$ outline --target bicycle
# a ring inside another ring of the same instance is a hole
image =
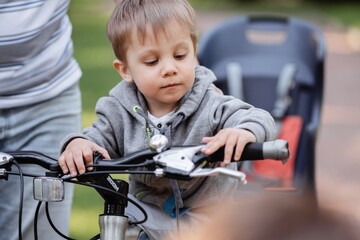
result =
[[[52,222],[48,208],[48,202],[58,202],[64,199],[64,181],[94,188],[104,200],[104,211],[99,216],[100,233],[90,239],[125,240],[125,232],[128,226],[140,224],[147,220],[147,215],[143,208],[128,197],[128,184],[125,180],[114,179],[110,174],[149,174],[173,179],[186,180],[196,177],[203,177],[221,174],[236,178],[246,184],[246,175],[242,172],[219,167],[213,168],[204,168],[204,162],[216,162],[222,159],[224,149],[222,148],[210,156],[199,151],[204,145],[186,146],[175,146],[167,147],[167,140],[163,135],[153,137],[149,148],[141,150],[117,159],[103,160],[100,154],[94,152],[94,163],[85,167],[92,167],[93,170],[74,177],[64,176],[56,160],[38,152],[24,151],[4,153],[0,152],[0,179],[7,179],[9,175],[18,175],[23,183],[25,176],[33,177],[34,197],[39,203],[34,216],[34,238],[38,240],[37,225],[37,216],[41,203],[45,202],[46,211],[49,222],[53,229],[61,236],[66,239],[73,239],[60,232]],[[246,146],[240,160],[252,160],[269,159],[280,160],[285,163],[289,156],[288,143],[283,140],[278,140],[261,143],[251,143]],[[144,216],[143,220],[129,223],[124,211],[129,202],[138,207]],[[20,164],[34,164],[39,165],[48,170],[44,175],[38,176],[22,172]],[[22,195],[20,195],[19,234],[19,239],[21,240],[21,219]],[[12,171],[13,164],[18,168],[17,172]]]

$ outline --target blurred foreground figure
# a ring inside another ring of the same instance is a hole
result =
[[[223,203],[215,209],[210,210],[210,219],[208,223],[203,225],[192,232],[186,232],[176,233],[165,239],[190,240],[216,240],[220,239],[225,240],[322,240],[356,240],[360,239],[360,232],[353,221],[349,218],[334,211],[320,207],[310,200],[296,196],[290,196],[282,194],[266,196],[259,195],[243,196],[239,200],[228,203]]]

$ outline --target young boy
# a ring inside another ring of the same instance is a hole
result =
[[[211,154],[221,147],[226,146],[222,166],[236,168],[229,162],[234,151],[236,160],[240,158],[243,148],[249,142],[258,142],[274,139],[275,133],[274,121],[268,113],[230,96],[221,95],[211,86],[215,78],[212,72],[204,67],[197,66],[196,54],[197,40],[194,11],[186,0],[123,0],[115,9],[109,21],[107,30],[116,58],[113,63],[115,69],[124,80],[112,89],[109,96],[100,98],[96,107],[98,118],[91,127],[85,129],[82,135],[70,135],[64,142],[59,163],[64,173],[74,176],[85,172],[84,164],[91,164],[93,151],[98,151],[106,158],[117,158],[147,147],[149,139],[153,134],[160,133],[166,135],[172,145],[186,145],[206,143],[202,151],[207,154]],[[156,239],[176,226],[173,217],[179,212],[189,216],[193,210],[234,192],[237,186],[237,180],[226,177],[197,178],[190,181],[177,181],[153,176],[129,175],[130,192],[147,210],[150,219],[142,226],[150,237]],[[130,209],[127,214],[136,216]]]

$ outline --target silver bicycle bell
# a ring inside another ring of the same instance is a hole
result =
[[[168,148],[168,144],[169,144],[168,138],[164,135],[160,134],[155,134],[157,135],[152,136],[149,143],[150,148],[155,151],[159,153]]]

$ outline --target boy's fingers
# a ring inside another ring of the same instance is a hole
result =
[[[93,164],[93,152],[91,148],[90,148],[83,150],[83,154],[82,152],[83,158],[83,163],[84,165],[89,165]],[[87,170],[90,171],[94,168],[91,167],[88,167]],[[84,172],[85,170],[85,166],[84,167]]]
[[[75,174],[76,176],[78,171],[79,174],[81,174],[85,172],[84,162],[82,152],[74,152],[73,155],[73,163],[74,168],[71,172],[71,175]],[[70,162],[69,160],[68,162]]]
[[[225,144],[224,157],[224,163],[227,165],[231,163],[232,157],[234,153],[234,149],[237,143],[237,138],[233,137],[230,135],[227,140]]]
[[[73,158],[72,154],[69,154],[64,157],[68,160],[65,162],[69,171],[71,176],[75,177],[77,175],[77,171],[74,163],[75,162],[75,158],[73,162]]]
[[[65,158],[64,154],[62,154],[59,159],[58,163],[64,174],[66,174],[69,172],[69,168],[68,170],[65,160]]]
[[[105,149],[101,148],[102,149],[98,151],[102,154],[102,155],[104,158],[105,159],[110,159],[110,155],[108,153]]]
[[[237,161],[239,161],[241,157],[244,147],[244,143],[243,143],[241,138],[239,138],[236,145],[235,150],[234,160]]]
[[[224,134],[224,131],[220,131],[219,133],[214,136],[210,137],[203,137],[201,142],[206,143],[206,144],[202,150],[205,154],[209,155],[213,153],[221,147],[225,145],[226,138],[226,134]]]
[[[203,137],[202,140],[203,143],[207,143],[211,141],[213,138],[214,137]]]
[[[92,147],[92,152],[96,152],[100,153],[103,157],[105,159],[110,159],[110,157],[106,149],[103,148],[95,144]]]

